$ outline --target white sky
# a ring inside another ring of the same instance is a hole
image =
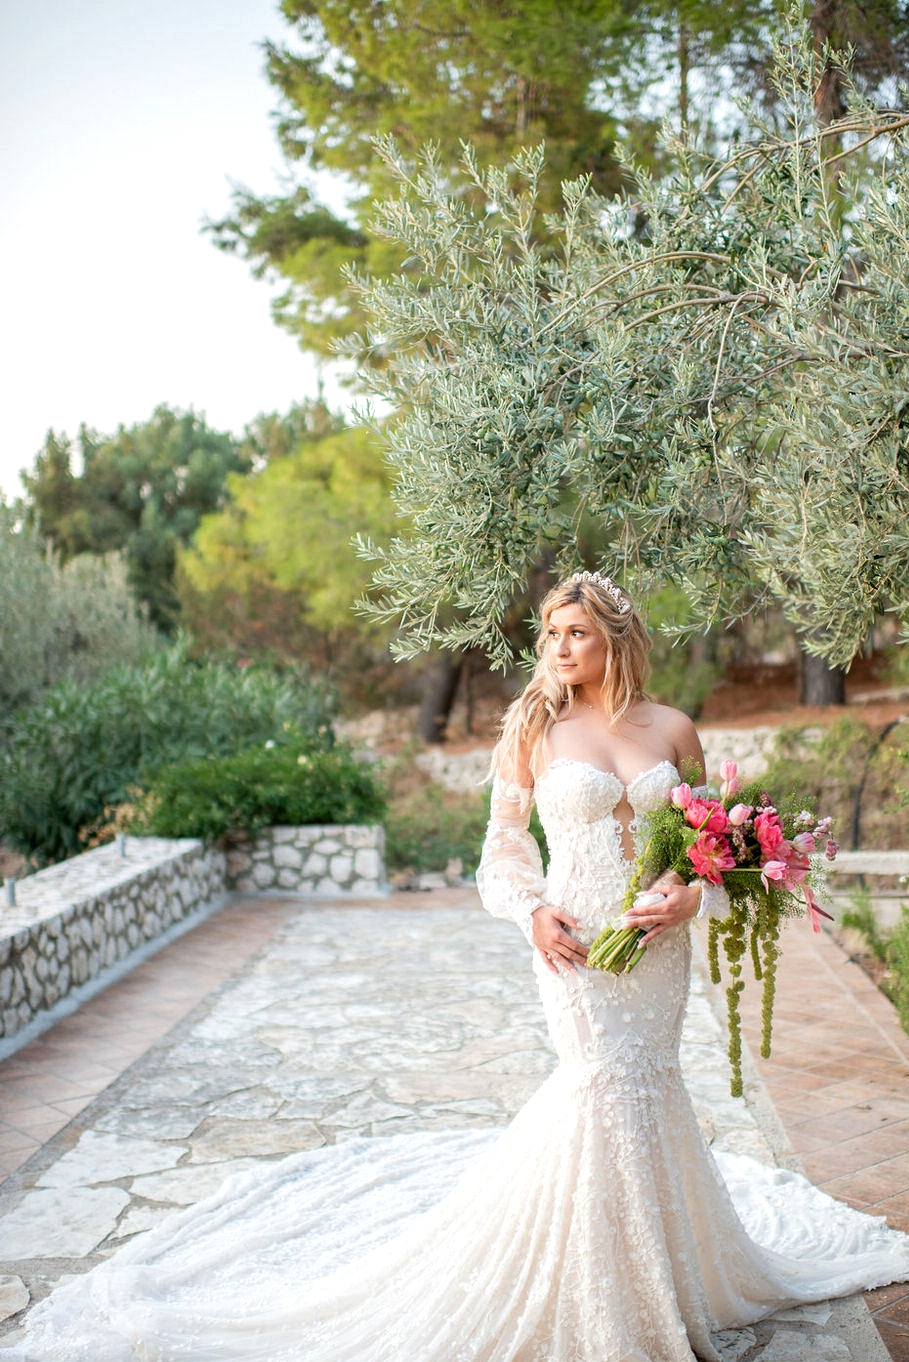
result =
[[[31,465],[49,427],[75,435],[81,420],[104,433],[149,417],[157,403],[196,408],[217,428],[239,430],[260,411],[281,410],[317,389],[314,363],[269,318],[270,287],[252,279],[245,261],[220,253],[198,229],[204,216],[221,217],[229,206],[231,179],[262,193],[274,191],[283,169],[268,115],[276,100],[262,73],[261,39],[288,33],[274,0],[0,0],[0,488],[8,499],[22,492],[17,471]]]

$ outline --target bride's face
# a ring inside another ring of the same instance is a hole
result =
[[[586,685],[601,686],[605,677],[606,661],[606,646],[601,635],[581,605],[572,603],[553,610],[550,616],[547,631],[547,653],[563,683],[577,687]]]

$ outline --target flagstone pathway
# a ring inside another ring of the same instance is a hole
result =
[[[524,1102],[553,1064],[523,940],[513,927],[480,914],[472,888],[339,905],[240,897],[0,1063],[0,1149],[8,1175],[0,1192],[0,1333],[16,1330],[24,1303],[42,1298],[64,1274],[84,1271],[137,1231],[214,1190],[225,1176],[263,1160],[360,1134],[377,1135],[410,1129],[503,1124]],[[706,1135],[718,1146],[796,1167],[784,1124],[812,1110],[778,1095],[775,1111],[767,1089],[783,1075],[768,1077],[748,1061],[746,1103],[730,1099],[717,995],[697,968],[685,1032],[683,1066]],[[726,1338],[727,1362],[884,1362],[888,1354],[862,1301],[855,1299],[796,1310]],[[811,1009],[813,980],[836,974],[837,962],[809,940],[825,966],[802,959],[794,989],[798,1007]],[[892,1296],[872,1302],[898,1331],[906,1289],[889,1287]],[[893,1151],[889,1201],[909,1200],[909,1177]],[[858,1033],[844,993],[837,993],[835,1014],[845,1029]],[[874,1019],[859,1054],[872,1055],[885,1041]],[[899,1097],[889,1092],[887,1124],[902,1138]],[[835,1127],[839,1144],[863,1138],[841,1114]],[[866,1107],[846,1088],[837,1111]],[[778,1032],[780,1058],[761,1064],[784,1063],[791,1039]],[[899,1333],[892,1335],[890,1356],[904,1362]],[[803,1051],[802,1073],[826,1061]],[[882,1070],[897,1076],[888,1050]]]

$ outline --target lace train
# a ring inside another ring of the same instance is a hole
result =
[[[216,1195],[139,1237],[87,1277],[66,1283],[33,1312],[27,1343],[2,1354],[19,1362],[118,1362],[188,1358],[196,1362],[569,1362],[690,1362],[693,1348],[702,1359],[715,1358],[710,1332],[753,1321],[787,1304],[842,1294],[909,1275],[909,1239],[821,1194],[797,1174],[765,1168],[742,1155],[708,1155],[681,1084],[672,1073],[652,1100],[628,1090],[606,1094],[599,1074],[556,1070],[505,1131],[430,1133],[357,1140],[280,1161],[229,1180]],[[629,1134],[616,1149],[617,1124]]]

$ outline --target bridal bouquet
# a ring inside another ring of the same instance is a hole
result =
[[[638,857],[625,896],[623,911],[629,910],[640,893],[667,872],[674,871],[687,883],[696,877],[725,888],[730,903],[727,917],[709,922],[708,955],[712,980],[720,983],[719,948],[722,943],[730,977],[727,994],[732,1095],[742,1095],[740,997],[743,990],[742,960],[750,954],[755,978],[763,982],[761,1056],[770,1055],[775,978],[780,924],[784,918],[806,915],[815,931],[820,931],[820,916],[830,917],[817,904],[817,894],[824,886],[823,861],[834,859],[838,846],[830,836],[832,819],[817,817],[791,800],[774,802],[758,783],[741,786],[736,762],[725,760],[720,769],[722,783],[718,798],[697,796],[684,781],[670,791],[669,799],[644,819],[644,849]],[[587,965],[616,973],[632,970],[646,951],[639,943],[646,932],[634,927],[608,926],[591,946]]]

